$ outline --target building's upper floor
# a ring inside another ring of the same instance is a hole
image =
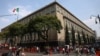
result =
[[[30,14],[17,21],[18,22],[23,24],[27,24],[25,23],[29,22],[29,20],[37,16],[48,15],[56,15],[56,13],[60,13],[69,20],[73,22],[79,26],[83,29],[84,29],[89,32],[93,34],[94,34],[94,31],[86,25],[75,16],[70,12],[62,6],[57,2],[53,2],[49,4],[44,7],[43,7],[40,9],[34,12],[33,12]],[[6,29],[8,27],[10,26],[8,26],[4,28],[3,27],[2,31]]]

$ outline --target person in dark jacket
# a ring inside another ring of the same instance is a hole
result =
[[[18,48],[18,50],[16,52],[16,56],[19,56],[21,49],[22,48]]]

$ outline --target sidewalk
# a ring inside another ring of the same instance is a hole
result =
[[[25,52],[26,56],[43,56],[43,54],[39,53],[31,53]]]
[[[64,54],[55,54],[49,55],[51,54],[44,55],[40,53],[26,53],[26,56],[68,56]]]
[[[40,53],[26,53],[26,56],[69,56],[65,54],[53,54],[49,55],[51,54],[44,55]],[[70,56],[76,56],[76,54],[74,53],[70,54],[68,55]],[[81,56],[87,56],[86,54],[82,54]],[[96,55],[87,55],[89,56],[94,56]],[[78,56],[79,56],[79,55],[78,54]]]

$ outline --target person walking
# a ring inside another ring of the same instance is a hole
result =
[[[24,49],[22,49],[21,52],[21,56],[26,56],[25,51],[24,53]]]
[[[12,51],[12,47],[10,45],[9,50],[9,51],[7,55],[8,56],[14,56]]]
[[[21,49],[21,47],[17,49],[16,52],[16,56],[19,56]]]
[[[75,50],[76,56],[80,55],[79,48],[77,45]]]
[[[65,46],[65,51],[68,56],[69,56],[69,45]]]
[[[36,50],[38,54],[40,51],[40,49],[37,45]]]
[[[96,54],[95,51],[94,47],[91,48],[92,56],[94,56]]]

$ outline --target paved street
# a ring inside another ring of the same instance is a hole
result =
[[[7,53],[9,51],[7,50],[0,50],[0,56],[1,56],[2,53]]]
[[[52,55],[48,54],[48,55],[42,55],[42,54],[32,54],[32,53],[26,53],[26,56],[68,56],[68,55],[65,54],[51,54]],[[92,55],[86,55],[86,54],[80,55],[80,56],[92,56]],[[76,54],[71,54],[69,56],[77,56]],[[93,56],[95,56],[94,54]],[[78,56],[79,56],[79,55]]]
[[[28,53],[27,52],[25,53],[26,54],[26,56],[68,56],[68,55],[65,54],[52,54],[50,55],[49,53],[48,55],[44,55],[40,53]],[[8,51],[7,50],[0,50],[0,56],[1,56],[2,53],[7,53]],[[75,53],[71,53],[69,56],[77,56]],[[86,54],[84,54],[80,56],[87,56]],[[92,55],[88,55],[88,56],[92,56]],[[93,56],[95,56],[94,54]],[[78,55],[79,56],[79,55]]]

